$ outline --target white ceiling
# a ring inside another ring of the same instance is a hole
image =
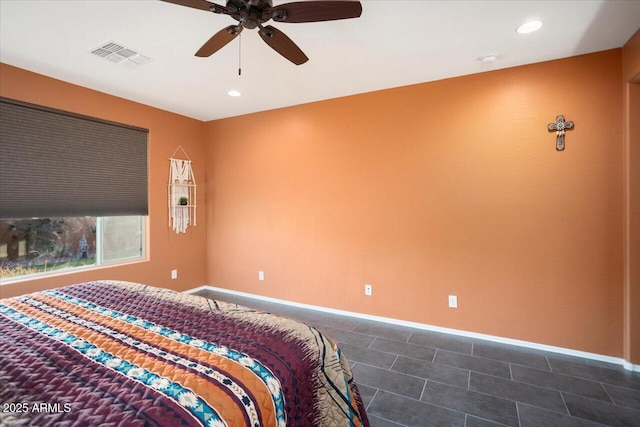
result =
[[[306,64],[295,66],[267,46],[254,30],[244,30],[241,40],[242,75],[238,76],[239,45],[237,39],[209,58],[198,58],[193,55],[212,34],[236,21],[229,17],[154,0],[66,0],[0,0],[0,61],[45,75],[201,120],[211,120],[337,97],[555,59],[620,47],[640,28],[640,0],[594,1],[426,1],[364,0],[361,18],[339,21],[295,24],[272,23],[286,34],[311,58]],[[114,41],[152,58],[150,62],[135,68],[127,68],[90,54],[90,50],[107,41]],[[545,23],[539,32],[527,35],[516,35],[515,27],[533,17]],[[494,53],[498,59],[490,64],[481,63],[477,58]],[[228,97],[227,90],[234,88],[244,93],[240,98]],[[274,5],[287,2],[274,0]]]

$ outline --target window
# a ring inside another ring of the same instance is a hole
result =
[[[145,259],[145,216],[137,216],[81,217],[10,219],[0,219],[0,279],[4,283],[18,279],[37,277],[50,274],[105,265],[109,265]]]
[[[137,127],[0,97],[0,216],[0,279],[1,283],[64,271],[128,262],[145,258],[145,218],[148,212],[148,130]]]

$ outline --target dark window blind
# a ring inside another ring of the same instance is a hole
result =
[[[148,130],[120,124],[4,98],[0,98],[0,218],[142,215],[148,215]]]

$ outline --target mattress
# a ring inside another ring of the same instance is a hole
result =
[[[0,425],[33,426],[252,426],[369,426],[362,401],[344,354],[332,339],[314,327],[282,317],[230,303],[139,284],[117,281],[94,281],[0,300]]]

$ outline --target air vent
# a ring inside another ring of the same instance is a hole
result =
[[[120,64],[128,68],[134,68],[149,62],[151,58],[133,50],[134,49],[127,48],[115,42],[110,41],[91,50],[90,53],[108,60],[115,63]]]

